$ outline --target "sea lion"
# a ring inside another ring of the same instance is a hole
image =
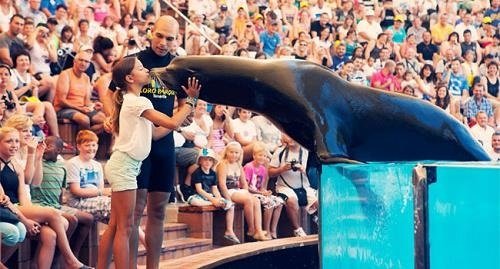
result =
[[[403,95],[352,84],[342,79],[327,68],[307,61],[293,60],[254,60],[237,57],[217,56],[188,56],[175,58],[167,67],[154,69],[151,73],[162,79],[167,87],[179,91],[191,76],[198,78],[202,86],[200,98],[208,102],[236,106],[251,110],[266,116],[285,132],[309,150],[315,152],[321,163],[350,162],[375,162],[433,160],[464,161],[483,161],[490,160],[487,154],[480,145],[469,133],[465,126],[431,103]]]

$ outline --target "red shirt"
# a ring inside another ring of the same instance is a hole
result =
[[[390,73],[384,76],[383,69],[378,72],[374,73],[371,78],[371,87],[379,88],[375,86],[375,82],[379,82],[380,85],[382,85],[390,81],[393,83],[394,79],[394,76]],[[390,88],[391,84],[388,84],[385,88],[385,90],[391,90]]]

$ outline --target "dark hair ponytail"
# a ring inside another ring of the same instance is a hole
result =
[[[113,67],[112,74],[112,81],[116,84],[117,88],[113,95],[113,101],[114,105],[111,117],[112,127],[113,132],[119,135],[119,117],[121,109],[123,102],[123,96],[127,89],[127,85],[126,76],[130,74],[135,66],[136,58],[134,57],[128,57],[121,60]]]

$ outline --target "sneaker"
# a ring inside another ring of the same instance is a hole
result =
[[[294,230],[294,235],[297,237],[303,237],[307,236],[307,235],[302,228],[302,227],[297,228],[299,229]]]

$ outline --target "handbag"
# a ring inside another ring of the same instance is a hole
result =
[[[298,188],[292,188],[296,195],[298,199],[298,202],[299,206],[306,206],[308,203],[307,197],[307,193],[305,189],[302,187]]]
[[[0,206],[0,222],[5,222],[13,224],[16,224],[21,221],[20,220],[19,217],[8,208],[6,207]]]

